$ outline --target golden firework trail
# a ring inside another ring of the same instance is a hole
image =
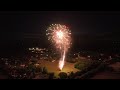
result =
[[[61,58],[59,62],[59,69],[62,70],[65,62],[65,59],[66,53],[70,47],[71,43],[71,33],[68,27],[64,25],[58,24],[54,24],[50,25],[46,31],[47,32],[46,35],[48,36],[48,40],[51,40],[55,46],[60,52],[61,54]]]

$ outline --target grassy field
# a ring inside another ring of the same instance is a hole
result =
[[[62,71],[59,70],[58,65],[59,62],[57,61],[52,62],[44,60],[41,60],[37,62],[40,63],[41,68],[42,67],[46,67],[49,73],[50,72],[54,72],[56,77],[58,77],[58,75],[61,71],[62,72],[66,72],[67,74],[72,71],[75,72],[80,71],[78,69],[74,68],[74,64],[76,63],[73,63],[65,62],[65,64],[62,70]]]

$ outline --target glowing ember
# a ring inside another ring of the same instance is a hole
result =
[[[70,49],[71,39],[70,35],[71,33],[69,29],[67,29],[69,28],[64,25],[57,24],[53,24],[46,30],[47,32],[46,36],[47,35],[48,36],[48,40],[51,40],[59,51],[60,51],[61,55],[61,58],[59,62],[59,67],[61,71],[64,65],[65,56],[68,49],[69,47]]]

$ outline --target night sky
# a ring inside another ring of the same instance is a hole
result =
[[[1,13],[0,11],[0,41],[1,47],[8,47],[17,45],[18,47],[22,47],[22,45],[33,46],[31,45],[38,46],[42,46],[40,47],[47,46],[48,46],[49,41],[48,43],[46,36],[46,30],[49,25],[53,23],[57,23],[64,24],[69,27],[72,33],[73,45],[73,47],[82,48],[88,48],[89,46],[93,48],[96,46],[98,48],[105,45],[108,46],[109,42],[111,47],[112,43],[119,43],[120,39],[120,34],[119,36],[120,30],[120,12],[116,12],[104,11],[105,12],[99,11],[30,11],[32,12],[28,11],[22,12],[21,11],[13,12],[2,11]],[[106,43],[108,44],[103,44]]]

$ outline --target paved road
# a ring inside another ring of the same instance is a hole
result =
[[[93,76],[91,79],[120,79],[120,74],[114,73],[107,71],[103,71],[105,72],[100,72]]]
[[[116,73],[109,71],[105,70],[107,71],[100,72],[94,75],[91,79],[120,79],[120,73]],[[119,68],[120,70],[120,62],[116,62],[116,63],[109,65],[110,66],[115,70],[118,71]]]

